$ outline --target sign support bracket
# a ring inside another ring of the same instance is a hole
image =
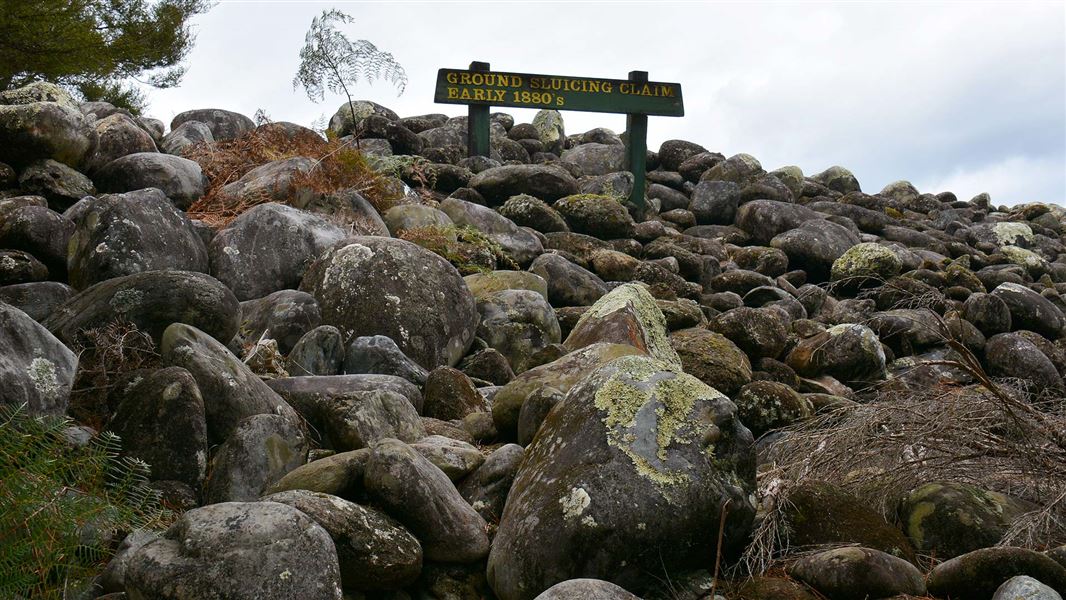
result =
[[[490,105],[469,104],[468,109],[468,155],[489,157],[490,152]],[[469,71],[482,72],[490,72],[490,63],[474,61],[470,63]]]
[[[647,145],[648,115],[644,114],[628,113],[626,120],[626,169],[632,173],[634,180],[632,191],[629,200],[639,213],[643,213],[645,208]],[[648,83],[648,73],[644,71],[630,71],[628,77],[629,81],[640,84]]]

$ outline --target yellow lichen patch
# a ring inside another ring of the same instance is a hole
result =
[[[640,324],[648,354],[657,359],[667,362],[673,369],[681,370],[680,359],[670,343],[665,316],[659,308],[654,298],[643,284],[629,283],[616,288],[604,296],[582,315],[573,331],[580,331],[590,319],[602,319],[616,312],[630,308]]]
[[[672,446],[696,443],[704,439],[707,429],[714,425],[693,416],[697,400],[721,397],[713,388],[659,360],[643,356],[628,356],[612,361],[609,366],[613,371],[594,394],[594,406],[604,413],[602,420],[607,429],[607,442],[627,455],[640,475],[663,487],[674,486],[690,482],[686,460],[669,466],[669,452]],[[654,438],[654,449],[639,445]],[[653,428],[654,436],[645,435],[645,428]],[[703,451],[713,453],[713,445]],[[642,412],[647,420],[640,419]]]

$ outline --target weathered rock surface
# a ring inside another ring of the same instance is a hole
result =
[[[324,323],[337,327],[347,339],[367,335],[385,335],[394,340],[403,352],[425,368],[457,364],[473,342],[477,318],[474,298],[454,267],[438,256],[412,243],[389,238],[357,237],[336,245],[318,258],[305,275],[300,288],[312,294],[319,303]]]
[[[734,407],[724,396],[672,365],[646,356],[618,358],[590,374],[551,412],[529,448],[515,480],[488,561],[488,582],[502,600],[533,598],[552,585],[579,576],[594,576],[635,590],[649,585],[648,574],[669,564],[669,570],[681,569],[714,552],[721,507],[727,500],[732,505],[725,522],[725,545],[741,544],[755,510],[747,498],[754,483],[754,458],[751,434],[737,420]],[[536,541],[550,538],[550,545]]]
[[[25,404],[30,414],[65,414],[79,358],[49,331],[20,310],[0,301],[0,403],[13,406]]]

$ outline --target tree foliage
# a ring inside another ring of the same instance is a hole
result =
[[[402,95],[408,79],[403,68],[390,53],[380,50],[372,43],[366,40],[351,41],[341,32],[336,29],[337,25],[355,21],[352,17],[335,9],[323,11],[322,15],[314,18],[305,38],[305,45],[300,52],[301,63],[293,82],[294,88],[302,86],[311,100],[318,102],[324,100],[325,90],[345,94],[351,107],[353,102],[350,87],[356,85],[361,79],[369,81],[383,79],[395,85]]]
[[[19,87],[36,80],[52,81],[79,92],[87,99],[106,99],[135,107],[143,103],[143,97],[124,82],[131,78],[156,87],[172,87],[179,82],[185,71],[181,63],[193,46],[194,39],[189,22],[192,17],[209,9],[211,0],[0,0],[0,89]]]

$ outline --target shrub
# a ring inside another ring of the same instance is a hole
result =
[[[161,529],[170,523],[176,515],[161,506],[158,492],[148,486],[149,467],[140,460],[119,456],[120,439],[107,431],[95,436],[86,445],[74,442],[70,434],[73,422],[64,417],[36,417],[27,413],[24,407],[2,406],[0,410],[0,598],[63,598],[90,587],[93,578],[106,563],[123,534],[136,529]]]

